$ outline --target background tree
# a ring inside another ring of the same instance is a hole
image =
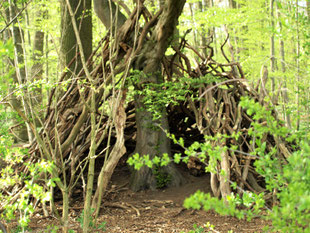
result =
[[[13,82],[19,85],[24,85],[27,81],[26,73],[25,60],[25,53],[24,32],[21,26],[21,22],[15,18],[19,11],[18,6],[14,2],[8,1],[9,5],[7,5],[5,10],[7,21],[8,22],[14,21],[10,31],[6,33],[6,40],[12,38],[14,42],[14,47],[15,59],[10,62],[15,69],[15,74],[11,77],[13,77]],[[32,135],[29,127],[27,123],[21,123],[15,120],[16,127],[14,125],[14,131],[16,131],[16,140],[25,142],[32,139]],[[10,101],[11,105],[15,111],[25,112],[23,113],[29,114],[29,109],[26,105],[25,99],[27,98],[27,94],[23,88],[23,94],[19,97],[12,95]]]
[[[32,57],[31,59],[33,63],[33,64],[30,71],[30,80],[33,82],[39,81],[43,79],[42,77],[43,73],[43,67],[44,61],[43,63],[44,49],[44,40],[45,32],[41,29],[42,25],[42,21],[46,19],[47,13],[47,11],[44,4],[37,4],[36,6],[35,21],[35,26],[36,28],[33,39]],[[39,85],[31,95],[31,97],[32,105],[38,113],[42,115],[43,102],[42,101],[43,99],[41,85]],[[38,121],[37,120],[36,125],[40,126],[40,122]]]
[[[73,58],[77,56],[77,59],[68,67],[73,73],[78,74],[82,67],[82,63],[79,54],[80,52],[77,46],[77,42],[76,38],[72,24],[71,19],[65,0],[61,0],[61,43],[62,65],[63,68],[67,66],[71,62]],[[82,0],[74,1],[76,0],[71,0],[70,3],[75,15],[75,19],[78,25],[81,39],[83,47],[84,53],[85,58],[88,59],[92,51],[92,27],[91,0]]]

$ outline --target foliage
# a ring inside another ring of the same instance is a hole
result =
[[[57,233],[59,229],[59,227],[54,225],[51,225],[50,227],[49,225],[45,231],[47,233]]]
[[[158,189],[163,188],[167,186],[171,180],[171,176],[167,173],[163,171],[162,171],[161,167],[166,166],[167,166],[170,161],[168,154],[163,154],[163,156],[156,156],[152,159],[150,159],[149,155],[145,155],[141,157],[140,157],[138,153],[136,153],[127,160],[127,162],[130,166],[134,166],[134,169],[138,170],[145,165],[152,169],[154,175],[156,180],[156,185]]]
[[[272,220],[272,231],[289,232],[303,232],[310,229],[309,223],[310,219],[309,210],[310,212],[309,197],[309,177],[310,145],[304,141],[301,144],[300,150],[295,152],[287,159],[288,163],[282,164],[277,157],[277,144],[271,153],[265,154],[265,145],[261,137],[266,133],[275,135],[277,137],[285,138],[287,142],[298,141],[297,135],[293,134],[286,128],[280,125],[273,117],[270,110],[267,110],[257,103],[247,98],[242,98],[241,105],[247,109],[247,113],[253,116],[254,122],[251,134],[256,145],[254,154],[258,155],[259,159],[255,163],[256,170],[265,178],[266,187],[269,191],[278,190],[277,198],[280,203],[267,212],[266,218]],[[264,193],[256,194],[251,192],[245,191],[240,195],[230,194],[225,202],[199,191],[184,201],[184,207],[189,208],[209,210],[213,209],[217,212],[223,215],[230,215],[250,220],[254,217],[261,215],[261,211],[265,209]],[[266,120],[267,124],[261,124],[262,119]],[[237,188],[233,183],[232,187]]]
[[[161,189],[167,187],[168,183],[169,184],[171,180],[171,175],[166,172],[163,171],[159,168],[161,167],[156,166],[154,170],[153,168],[153,174],[155,175],[156,183],[156,188]]]
[[[309,142],[302,142],[300,151],[295,152],[292,156],[288,158],[288,164],[283,169],[283,180],[285,181],[284,186],[278,194],[279,201],[279,205],[274,207],[270,215],[270,219],[272,220],[274,230],[284,232],[290,231],[291,232],[306,232],[310,231],[310,196],[309,192],[310,188],[310,146]]]
[[[3,105],[0,105],[0,121],[6,123],[0,124],[0,188],[0,202],[4,212],[0,214],[2,219],[12,220],[13,219],[18,218],[19,226],[23,231],[27,226],[31,216],[37,204],[31,202],[32,196],[42,203],[50,200],[51,196],[50,193],[45,191],[47,187],[55,185],[53,179],[46,182],[46,187],[37,183],[41,178],[42,174],[51,173],[54,165],[43,160],[39,161],[36,163],[23,162],[28,156],[28,151],[18,146],[14,146],[14,141],[9,129],[10,125],[10,119],[17,118],[17,114],[15,112],[7,111]],[[12,85],[12,81],[11,77],[15,70],[11,68],[6,74],[0,75],[0,80],[3,85],[0,86],[0,102],[6,101],[7,96],[11,94],[8,89]],[[11,39],[5,42],[0,41],[0,54],[3,60],[6,59],[13,59],[14,53],[13,41]],[[24,184],[24,189],[19,193],[17,201],[10,205],[10,203],[14,197],[8,195],[4,195],[6,189],[13,186],[22,183]],[[16,170],[18,166],[26,166],[29,170],[29,175],[27,175],[20,173]],[[0,62],[0,69],[5,69],[5,62]]]
[[[196,79],[185,76],[176,78],[175,76],[171,81],[167,81],[159,83],[153,83],[145,82],[147,83],[142,83],[138,90],[130,92],[132,96],[137,95],[143,96],[143,102],[146,108],[149,112],[153,114],[153,119],[156,120],[160,118],[162,114],[162,109],[168,106],[173,106],[177,105],[182,102],[186,101],[188,95],[194,100],[197,98],[197,93],[193,90],[197,90],[198,88],[213,82],[222,80],[222,79],[211,74],[208,74],[204,76]],[[136,86],[142,82],[140,81],[146,79],[147,75],[142,72],[138,70],[133,70],[129,79],[128,84]]]
[[[91,209],[91,214],[89,220],[90,220],[89,223],[89,227],[93,229],[94,230],[99,230],[106,231],[106,222],[102,222],[100,225],[96,226],[94,221],[92,220],[94,220],[91,215],[94,213],[94,209]],[[83,209],[81,214],[77,219],[77,221],[80,223],[81,227],[82,228],[83,228],[84,216],[84,211]]]
[[[191,230],[187,233],[204,233],[205,232],[205,228],[200,226],[196,226],[198,225],[196,224],[193,225],[193,230]]]
[[[43,173],[44,174],[51,173],[54,165],[43,160],[36,163],[24,163],[23,159],[28,156],[27,151],[18,147],[13,147],[13,139],[6,134],[0,137],[0,148],[1,162],[5,163],[5,167],[0,171],[1,175],[0,180],[1,191],[0,196],[0,201],[4,210],[0,217],[10,220],[17,218],[20,226],[22,229],[26,228],[29,222],[31,214],[33,213],[37,204],[31,202],[32,196],[42,203],[50,200],[51,196],[49,192],[45,191],[48,186],[54,186],[55,184],[53,179],[44,182],[47,186],[40,185],[36,182],[40,180]],[[14,197],[6,195],[3,195],[5,189],[19,183],[24,183],[25,185],[23,190],[19,193],[18,198],[13,204],[9,204]],[[23,173],[19,174],[15,171],[17,165],[22,166],[22,165],[27,166],[30,172],[28,176],[24,175]]]
[[[289,163],[283,167],[283,174],[277,174],[278,176],[276,182],[269,182],[269,186],[280,188],[281,191],[276,195],[280,204],[275,206],[270,210],[269,210],[264,218],[272,221],[272,226],[269,230],[277,232],[306,232],[310,230],[310,217],[309,192],[310,188],[309,175],[310,148],[309,143],[302,142],[302,150],[294,153],[288,160]],[[211,210],[211,209],[222,215],[229,215],[234,216],[240,219],[245,219],[250,220],[254,217],[262,216],[265,208],[264,193],[257,194],[249,192],[243,192],[242,198],[241,196],[233,194],[227,197],[227,202],[213,197],[209,194],[202,193],[201,191],[198,191],[194,194],[185,200],[184,205],[185,208],[201,209],[202,208],[206,211]],[[270,171],[276,177],[274,173],[277,169]]]

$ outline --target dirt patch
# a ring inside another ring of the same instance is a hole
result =
[[[121,169],[116,171],[112,178],[109,191],[105,198],[105,202],[98,219],[98,223],[106,222],[106,231],[98,230],[93,230],[93,232],[129,233],[132,232],[162,232],[166,233],[179,232],[187,232],[193,229],[194,224],[202,228],[208,222],[214,226],[215,232],[226,232],[230,231],[237,232],[262,232],[263,227],[268,223],[261,219],[255,219],[250,222],[239,220],[233,217],[224,217],[217,214],[212,211],[207,212],[199,210],[200,211],[187,210],[183,208],[183,203],[184,199],[197,191],[198,189],[204,192],[210,192],[209,175],[204,175],[200,177],[195,177],[184,172],[188,182],[182,186],[161,190],[148,190],[135,193],[128,189],[128,183],[129,171],[125,169]],[[37,213],[31,221],[30,226],[31,232],[51,232],[52,226],[60,227],[58,221],[52,217],[45,218],[41,216],[41,213]],[[77,221],[83,209],[82,198],[75,200],[70,211],[70,228],[76,232],[81,232],[80,223]],[[210,232],[204,227],[205,231],[196,231],[199,232]]]

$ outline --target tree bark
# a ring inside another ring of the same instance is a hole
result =
[[[116,142],[111,152],[107,158],[100,172],[98,180],[98,187],[94,196],[92,204],[92,208],[95,209],[95,216],[97,217],[99,213],[100,208],[103,195],[107,187],[115,168],[117,165],[120,159],[126,152],[124,133],[125,126],[126,120],[126,114],[124,106],[125,106],[126,95],[126,91],[123,91],[121,99],[117,99],[115,105],[116,105],[114,110],[115,112],[113,115],[114,124],[116,131]]]

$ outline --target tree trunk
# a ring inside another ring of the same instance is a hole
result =
[[[142,84],[147,83],[158,83],[162,82],[161,69],[160,62],[166,50],[170,43],[178,21],[178,18],[181,13],[185,3],[185,0],[168,0],[165,4],[163,12],[154,30],[152,38],[145,43],[139,55],[134,68],[143,71],[137,89],[141,88]],[[166,109],[162,109],[162,117],[158,122],[154,122],[152,114],[147,110],[143,102],[144,96],[138,94],[135,98],[137,132],[137,142],[135,152],[141,155],[149,155],[152,159],[155,155],[160,156],[164,153],[170,154],[170,141],[157,125],[160,124],[162,128],[168,131],[168,122]],[[130,186],[135,191],[147,188],[156,189],[156,180],[152,170],[145,166],[139,170],[132,173]],[[180,185],[183,181],[182,177],[176,169],[174,164],[171,163],[159,171],[169,175],[171,182],[167,185],[176,186]]]
[[[300,128],[300,84],[301,86],[300,79],[300,44],[299,25],[299,2],[300,1],[296,0],[296,32],[297,36],[296,41],[297,42],[296,47],[296,57],[297,75],[296,73],[297,79],[297,97],[296,95],[297,101],[296,99],[297,105],[297,118],[296,127],[298,131]]]
[[[62,190],[63,204],[62,211],[62,215],[63,233],[67,233],[69,229],[69,189],[67,188]]]
[[[92,214],[91,209],[91,202],[93,191],[93,187],[95,172],[95,162],[97,145],[96,140],[96,130],[97,126],[96,117],[96,105],[95,94],[95,90],[91,90],[92,94],[91,99],[90,111],[91,117],[91,143],[89,152],[88,157],[89,162],[88,169],[87,182],[86,195],[86,199],[84,203],[83,233],[88,233],[89,231],[91,215]]]
[[[193,26],[194,30],[193,28],[193,33],[194,45],[196,49],[198,49],[197,47],[199,46],[198,37],[197,33],[198,34],[196,22],[195,17],[195,5],[193,3],[189,3],[189,7],[191,18],[191,22]],[[198,59],[196,54],[195,57],[197,59]]]
[[[200,45],[203,52],[204,57],[206,58],[208,56],[207,51],[207,43],[208,45],[209,41],[207,41],[206,35],[207,33],[205,28],[206,26],[207,25],[203,24],[201,25],[202,29],[200,33],[201,34],[201,38]],[[200,2],[198,2],[199,11],[201,12],[205,12],[207,8],[206,2],[204,1]],[[208,32],[208,36],[211,36],[211,31],[209,28]]]
[[[116,30],[120,28],[125,22],[126,21],[126,17],[121,13],[118,7],[113,1],[105,0],[93,0],[94,6],[94,10],[96,14],[101,21],[103,23],[107,30],[111,29],[111,26],[113,26],[117,25]],[[116,28],[112,28],[112,30],[114,29]]]
[[[239,62],[240,56],[241,47],[240,49],[241,43],[241,39],[239,39],[238,35],[238,31],[241,31],[235,28],[229,28],[232,30],[233,34],[229,34],[232,39],[233,42],[234,40],[234,44],[235,48],[233,53],[231,49],[230,48],[232,56],[234,60],[235,61]],[[233,0],[229,0],[229,5],[230,9],[236,9],[238,8],[238,4]],[[247,26],[244,26],[245,31],[247,31]],[[230,39],[228,40],[228,44],[231,44]],[[231,47],[233,46],[228,45]]]
[[[75,13],[75,19],[77,23],[84,53],[85,58],[88,59],[92,51],[92,18],[90,13],[91,9],[91,0],[79,0],[81,1],[74,0],[70,0],[70,4],[72,8]],[[71,18],[66,5],[65,0],[61,0],[61,10],[62,14],[61,21],[61,50],[62,60],[61,60],[63,69],[76,55],[78,55],[79,51],[76,38],[71,20]],[[82,67],[82,63],[80,57],[68,68],[76,74],[80,71]]]
[[[42,26],[41,23],[42,19],[46,18],[47,12],[43,12],[41,9],[41,5],[37,8],[36,19],[36,26],[38,27],[36,31],[35,32],[33,44],[32,59],[33,63],[34,63],[31,68],[31,76],[30,78],[32,82],[38,81],[42,79],[43,69],[43,59],[42,61],[44,50],[44,32],[38,28]],[[37,118],[42,116],[42,99],[43,99],[42,95],[42,91],[41,87],[36,87],[34,91],[31,94],[31,104],[37,114]],[[36,118],[36,121],[34,122],[36,127],[40,127],[41,126],[40,121]]]
[[[306,4],[307,8],[307,14],[309,21],[310,19],[310,0],[307,0]]]
[[[26,82],[26,72],[24,56],[23,41],[23,30],[17,25],[12,26],[11,34],[14,42],[14,46],[15,58],[13,62],[16,71],[13,77],[14,83],[21,85]],[[31,140],[31,132],[30,128],[26,122],[25,124],[21,124],[15,132],[16,141],[26,141]],[[22,112],[27,114],[27,107],[25,103],[26,94],[24,90],[24,95],[19,98],[14,95],[11,96],[10,102],[14,110],[18,110]],[[9,8],[6,11],[7,17],[10,21],[15,17],[18,12],[17,7],[13,2],[9,2],[10,4]]]
[[[282,91],[283,101],[284,102],[283,107],[283,112],[284,118],[286,121],[287,126],[288,128],[292,128],[291,121],[290,113],[288,112],[287,111],[286,105],[289,103],[289,100],[287,88],[287,76],[286,72],[285,55],[285,51],[284,42],[282,38],[281,37],[279,42],[280,44],[281,66],[281,68],[283,76],[284,82],[284,90]],[[282,33],[282,25],[280,17],[281,17],[280,12],[279,10],[277,13],[279,29],[280,29],[280,33]]]
[[[275,96],[276,98],[275,87],[275,80],[274,73],[276,69],[275,49],[274,36],[274,32],[272,32],[272,34],[270,38],[270,55],[271,59],[270,63],[271,77],[272,100],[272,101],[274,105],[276,101]],[[275,27],[274,24],[274,0],[270,0],[270,19],[271,27],[272,31],[273,31]]]
[[[231,190],[229,180],[230,182],[230,167],[229,156],[227,151],[223,151],[221,155],[221,168],[222,170],[219,176],[220,176],[219,183],[220,181],[220,187],[221,195],[225,202],[226,201],[227,201],[226,197],[231,194]],[[222,174],[223,170],[225,172]]]

